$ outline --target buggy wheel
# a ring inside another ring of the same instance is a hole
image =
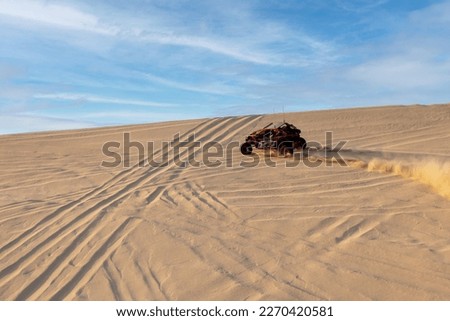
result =
[[[291,154],[293,154],[293,150],[294,150],[292,142],[282,142],[278,144],[278,154],[284,156],[290,153]]]
[[[251,144],[247,142],[243,143],[240,147],[240,150],[243,155],[249,155],[251,154],[253,149]]]
[[[301,136],[296,144],[297,148],[300,149],[305,149],[307,147],[307,143],[305,139],[302,137]]]

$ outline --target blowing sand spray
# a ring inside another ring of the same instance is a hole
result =
[[[368,161],[356,160],[349,162],[349,165],[356,168],[364,168],[371,172],[388,173],[399,175],[405,178],[414,180],[429,186],[442,196],[450,200],[450,162],[446,161],[440,161],[432,159],[420,160],[412,162],[406,162],[402,160],[389,160],[378,158],[374,158]]]

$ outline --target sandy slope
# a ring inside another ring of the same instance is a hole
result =
[[[351,166],[340,166],[329,159],[319,167],[309,168],[302,164],[286,169],[288,159],[278,158],[276,167],[267,167],[262,163],[252,168],[238,166],[244,158],[236,148],[227,159],[230,167],[179,167],[172,163],[161,167],[138,166],[135,149],[131,152],[132,167],[105,168],[100,166],[101,160],[110,160],[101,153],[102,144],[112,140],[122,141],[122,132],[130,132],[132,140],[147,141],[170,140],[177,131],[184,138],[193,133],[204,143],[214,140],[224,143],[242,140],[246,134],[273,121],[280,121],[280,116],[246,116],[134,126],[8,136],[0,137],[0,299],[7,300],[166,300],[240,300],[244,299],[303,300],[327,299],[338,300],[450,300],[450,203],[449,199],[450,105],[354,109],[287,114],[285,119],[301,127],[305,138],[325,144],[325,131],[333,131],[334,140],[348,140],[343,154]],[[313,156],[326,161],[322,150]],[[189,156],[201,160],[201,151]]]

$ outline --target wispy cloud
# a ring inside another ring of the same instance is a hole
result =
[[[0,60],[4,68],[0,68],[0,112],[11,115],[41,113],[63,119],[82,119],[109,124],[125,120],[130,123],[217,115],[269,112],[284,104],[288,110],[326,107],[399,103],[424,103],[449,100],[450,72],[450,23],[450,0],[416,2],[376,0],[332,0],[332,5],[317,1],[180,1],[138,0],[123,2],[100,0],[93,2],[85,0],[0,0]]]
[[[152,32],[144,34],[139,33],[139,38],[143,41],[158,43],[168,45],[183,46],[205,50],[218,54],[230,57],[239,60],[257,64],[270,65],[283,65],[283,62],[270,56],[270,54],[264,53],[259,50],[248,48],[239,43],[223,40],[219,41],[212,38],[200,37],[193,35],[176,35]]]
[[[349,11],[359,13],[363,13],[373,9],[388,2],[390,0],[339,0],[335,0],[336,4],[341,8],[347,11]]]
[[[443,34],[449,35],[450,29],[448,23],[450,19],[450,1],[445,1],[422,9],[413,11],[403,22],[398,24],[396,29],[388,39],[383,39],[371,45],[372,53],[371,57],[360,63],[354,65],[342,74],[348,76],[348,80],[366,84],[366,89],[389,91],[397,95],[401,92],[405,94],[409,91],[411,95],[431,93],[438,99],[450,84],[450,42],[442,40]]]
[[[148,112],[130,111],[120,110],[118,111],[98,112],[86,113],[80,116],[81,119],[108,119],[110,123],[121,124],[125,123],[130,120],[141,119],[140,123],[147,122],[177,120],[196,118],[191,115],[193,114],[185,113],[168,113]]]
[[[221,84],[197,84],[199,83],[193,84],[189,84],[177,81],[172,80],[162,77],[157,76],[149,73],[140,73],[144,78],[154,83],[160,84],[169,87],[183,90],[188,91],[219,95],[224,95],[235,94],[238,90],[235,88],[227,85]]]
[[[38,94],[34,95],[34,98],[41,99],[60,100],[64,100],[84,102],[102,103],[107,104],[126,105],[130,105],[150,107],[159,107],[157,108],[166,107],[173,107],[177,106],[176,104],[168,103],[157,102],[144,100],[122,99],[110,97],[104,97],[81,93],[58,93],[54,94]]]
[[[92,32],[107,35],[112,35],[116,34],[118,30],[110,26],[101,25],[97,16],[83,11],[71,6],[45,1],[41,1],[23,0],[19,1],[11,0],[2,0],[0,3],[0,14],[37,23],[47,24],[56,27],[67,28]]]
[[[424,57],[418,57],[407,59],[403,56],[392,56],[371,61],[357,66],[348,70],[348,76],[356,81],[361,81],[374,87],[379,89],[389,89],[390,91],[401,90],[413,90],[436,89],[442,86],[442,84],[448,84],[450,80],[450,62],[436,64],[432,61]]]
[[[121,40],[183,47],[210,52],[240,61],[263,65],[276,66],[304,66],[309,64],[313,61],[298,53],[294,55],[282,57],[277,50],[273,51],[272,43],[289,40],[296,43],[305,49],[312,50],[319,54],[330,51],[330,45],[324,42],[304,34],[300,36],[298,32],[294,35],[289,29],[282,25],[272,23],[268,29],[257,21],[251,24],[247,24],[241,33],[228,35],[215,32],[206,32],[202,30],[203,35],[199,35],[199,30],[182,27],[186,22],[179,23],[172,18],[169,13],[165,13],[167,19],[163,20],[155,14],[148,12],[151,21],[157,21],[147,24],[144,20],[122,14],[107,17],[91,12],[87,12],[71,5],[39,0],[24,0],[19,2],[12,0],[3,0],[0,4],[0,15],[4,15],[34,23],[49,25],[55,28],[63,28],[89,32],[104,36],[111,36]]]

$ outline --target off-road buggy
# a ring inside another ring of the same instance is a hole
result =
[[[307,144],[306,140],[300,136],[301,130],[289,123],[284,122],[279,125],[271,127],[273,123],[269,124],[263,128],[253,132],[246,138],[244,143],[240,146],[241,153],[245,155],[251,155],[253,148],[267,150],[276,150],[279,155],[293,154],[294,150],[301,150],[306,148]]]

